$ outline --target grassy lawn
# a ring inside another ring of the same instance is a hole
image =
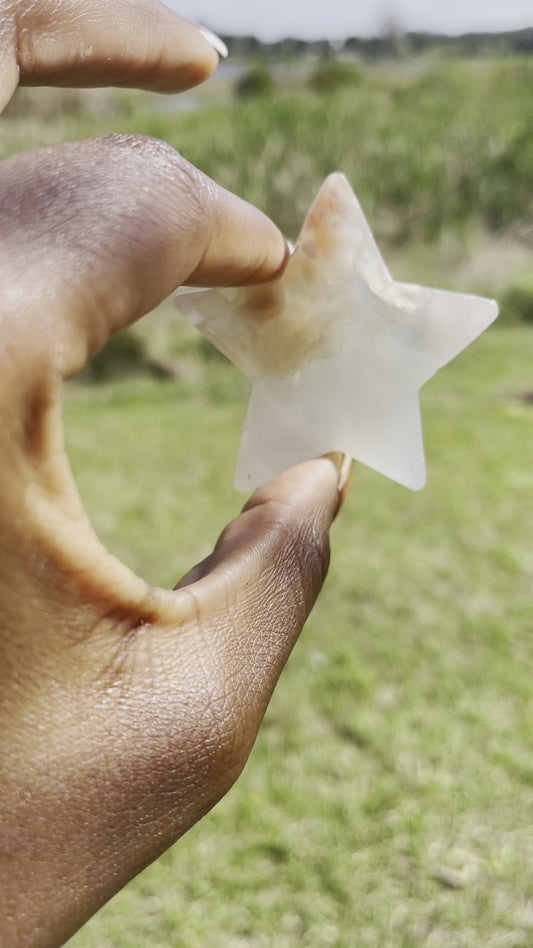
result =
[[[494,328],[425,387],[422,400],[429,485],[416,495],[361,467],[356,468],[350,497],[333,531],[333,561],[325,590],[278,686],[249,764],[238,784],[207,818],[112,901],[70,943],[73,948],[280,946],[397,948],[420,945],[471,948],[530,945],[533,940],[533,713],[531,667],[533,482],[532,407],[516,396],[531,386],[532,330]],[[245,401],[245,385],[231,367],[190,352],[190,377],[179,382],[129,381],[93,387],[70,386],[66,401],[67,440],[77,482],[100,537],[114,551],[152,582],[168,585],[209,550],[223,524],[236,513],[242,500],[231,488],[233,463]]]

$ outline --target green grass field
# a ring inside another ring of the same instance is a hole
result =
[[[516,324],[506,310],[501,321],[425,387],[421,395],[429,484],[415,495],[358,465],[346,505],[333,529],[331,570],[325,589],[277,688],[248,766],[234,789],[195,829],[116,897],[69,944],[74,948],[524,948],[533,944],[533,590],[532,325]],[[410,75],[366,73],[356,87],[325,97],[303,90],[265,100],[208,104],[195,114],[163,113],[151,109],[151,97],[119,97],[115,114],[60,114],[51,121],[17,108],[2,123],[0,157],[31,146],[118,130],[152,133],[166,139],[213,177],[265,209],[293,237],[321,178],[335,168],[347,172],[399,278],[500,293],[530,268],[533,209],[533,62],[524,60],[441,64]],[[245,382],[163,308],[140,330],[150,349],[173,355],[179,378],[160,382],[144,375],[92,385],[70,383],[65,400],[67,443],[76,479],[96,530],[108,547],[151,582],[168,586],[211,549],[218,533],[242,503],[230,485],[246,397]]]
[[[233,791],[201,824],[121,893],[71,943],[74,948],[266,946],[443,946],[530,946],[533,938],[533,757],[531,534],[533,530],[531,408],[520,396],[531,387],[531,329],[493,329],[426,386],[422,396],[429,485],[415,495],[358,466],[350,495],[333,532],[333,561],[326,587],[279,684],[247,769]],[[223,524],[237,512],[241,501],[231,488],[232,468],[245,401],[245,388],[231,366],[199,362],[195,379],[182,382],[129,381],[91,388],[71,386],[66,403],[67,440],[77,481],[98,532],[108,546],[151,581],[168,585],[208,552]]]

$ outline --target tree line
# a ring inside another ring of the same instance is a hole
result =
[[[327,57],[341,53],[354,55],[368,61],[399,57],[439,50],[458,56],[511,55],[531,54],[533,50],[533,27],[519,30],[496,33],[468,33],[457,36],[426,32],[402,31],[399,27],[392,26],[381,35],[367,38],[352,36],[339,40],[320,39],[310,41],[293,37],[288,37],[272,42],[264,42],[252,35],[224,35],[223,38],[232,56],[255,56],[297,57],[309,55]]]

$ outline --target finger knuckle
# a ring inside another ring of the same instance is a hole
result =
[[[207,233],[217,207],[217,190],[214,182],[193,165],[182,155],[166,142],[151,136],[114,134],[101,138],[109,152],[109,159],[114,169],[113,177],[121,183],[117,191],[125,205],[124,211],[127,218],[133,211],[137,217],[140,208],[146,226],[157,222],[157,228],[165,230],[165,221],[171,229],[166,239],[175,239],[177,235],[200,238],[203,232]],[[123,188],[126,180],[129,187]],[[161,214],[162,205],[166,213]]]
[[[210,188],[210,180],[173,147],[168,143],[153,136],[138,134],[124,134],[117,133],[104,136],[101,140],[114,156],[118,170],[124,173],[124,160],[129,162],[133,171],[138,168],[144,179],[147,173],[153,178],[160,179],[168,190],[178,189],[187,193],[201,194]]]

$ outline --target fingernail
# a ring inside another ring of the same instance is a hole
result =
[[[338,472],[337,497],[337,505],[335,513],[339,510],[346,496],[351,479],[354,463],[352,458],[338,451],[333,451],[325,454],[324,457],[332,461]]]
[[[208,44],[215,50],[222,59],[226,59],[228,56],[228,49],[222,39],[210,30],[204,27],[199,27],[199,31]]]

